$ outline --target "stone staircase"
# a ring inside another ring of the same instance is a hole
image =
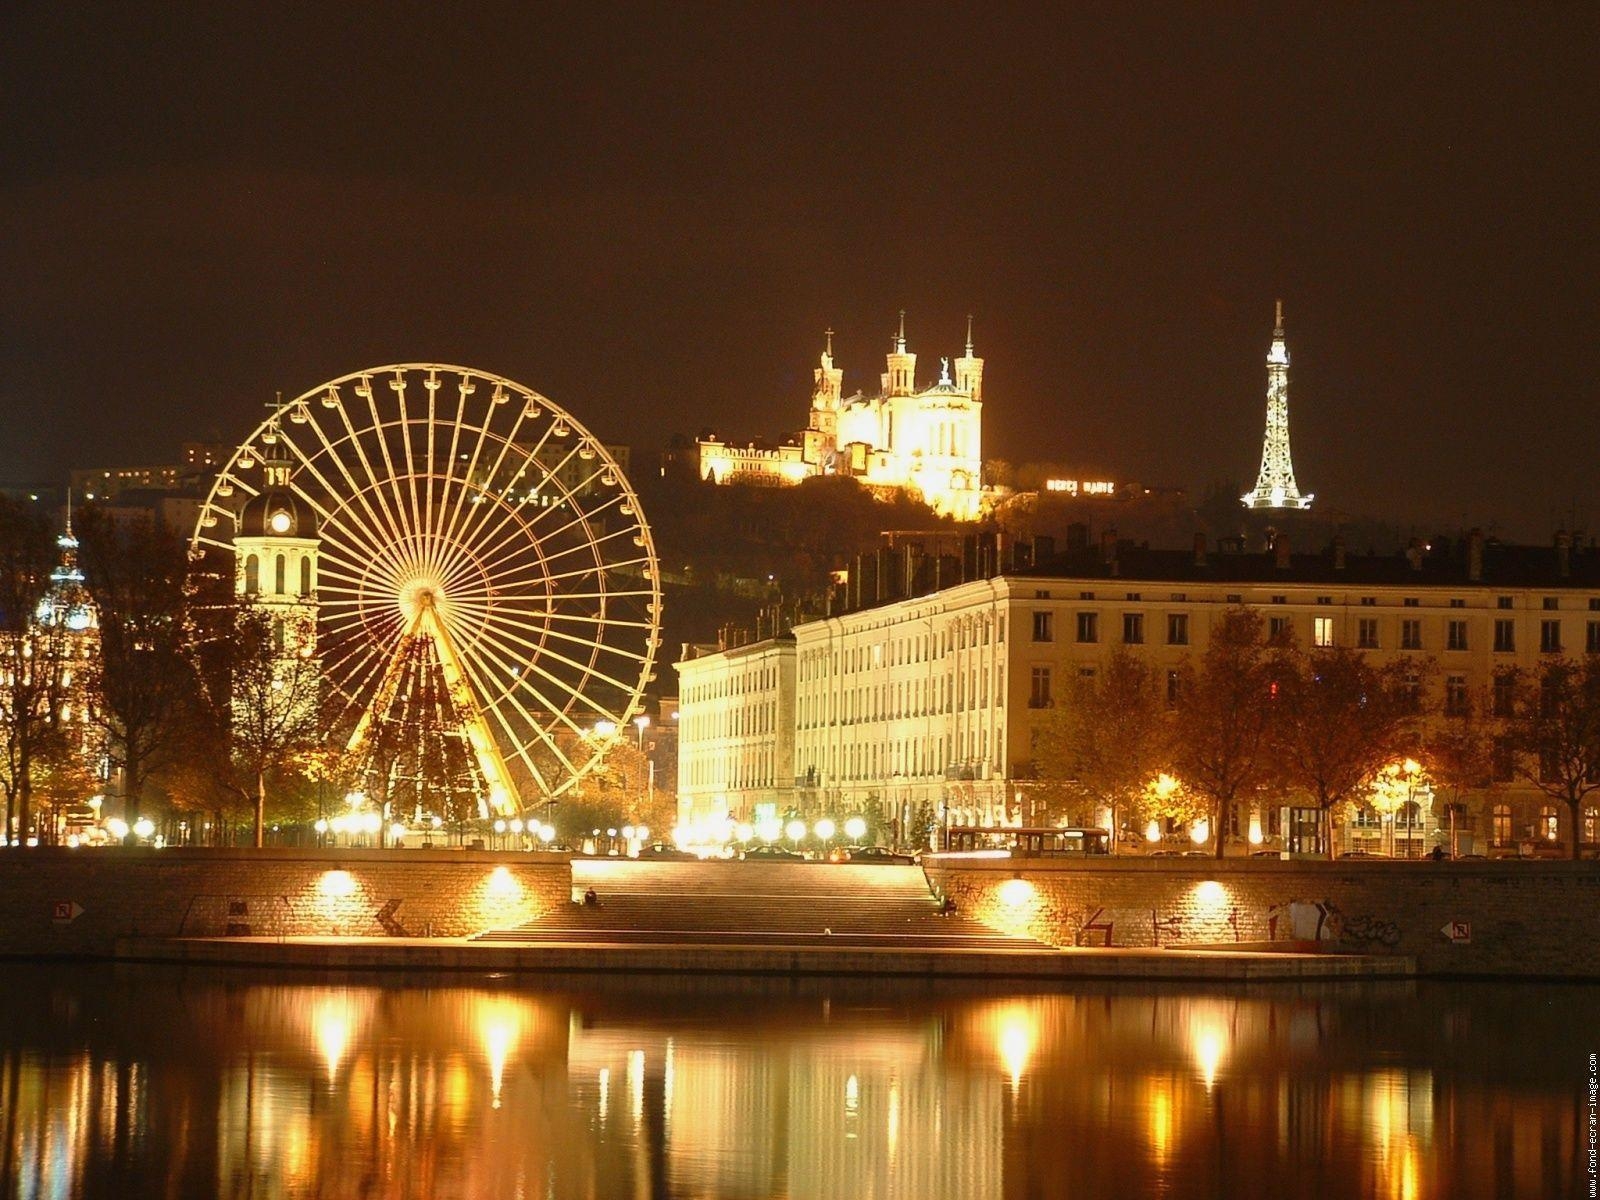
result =
[[[920,866],[751,861],[669,862],[574,858],[573,895],[578,898],[590,887],[597,893],[598,905],[569,904],[523,925],[481,933],[479,942],[532,944],[571,943],[914,949],[922,950],[1042,948],[1038,942],[1004,935],[965,917],[942,914]]]

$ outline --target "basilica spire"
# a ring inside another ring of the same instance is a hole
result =
[[[1256,509],[1309,509],[1314,494],[1300,494],[1295,479],[1290,448],[1287,407],[1289,357],[1283,325],[1282,302],[1278,299],[1275,310],[1275,324],[1267,360],[1268,378],[1266,427],[1260,471],[1254,489],[1240,498],[1245,507]]]

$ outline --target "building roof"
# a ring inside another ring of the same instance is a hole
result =
[[[1474,576],[1469,540],[1444,541],[1392,555],[1344,554],[1341,558],[1333,548],[1315,554],[1221,552],[1209,547],[1202,553],[1118,544],[1109,556],[1100,546],[1079,547],[1051,557],[1030,568],[1007,573],[1020,576],[1162,582],[1371,586],[1569,588],[1600,590],[1600,549],[1593,544],[1571,547],[1510,545],[1488,540],[1481,543],[1481,567]]]

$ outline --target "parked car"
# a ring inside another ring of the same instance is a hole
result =
[[[1357,860],[1387,860],[1391,856],[1376,852],[1361,850],[1353,850],[1339,854],[1339,859],[1344,860],[1348,859]]]
[[[851,847],[843,860],[850,863],[914,865],[917,861],[916,856],[880,846]]]
[[[746,848],[741,857],[746,860],[771,860],[806,861],[803,855],[776,845],[767,844]]]
[[[690,852],[682,850],[670,843],[657,841],[640,848],[637,857],[642,860],[669,861],[698,861],[698,856]]]

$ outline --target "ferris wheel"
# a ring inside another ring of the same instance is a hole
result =
[[[484,811],[510,811],[564,793],[604,754],[610,737],[640,711],[659,645],[660,583],[653,541],[636,496],[612,454],[571,415],[536,392],[501,376],[444,364],[397,364],[351,373],[278,404],[221,469],[200,511],[190,550],[196,555],[222,554],[243,591],[269,606],[312,613],[325,696],[334,701],[329,734],[368,759],[407,722],[432,730],[433,744],[466,763]]]

